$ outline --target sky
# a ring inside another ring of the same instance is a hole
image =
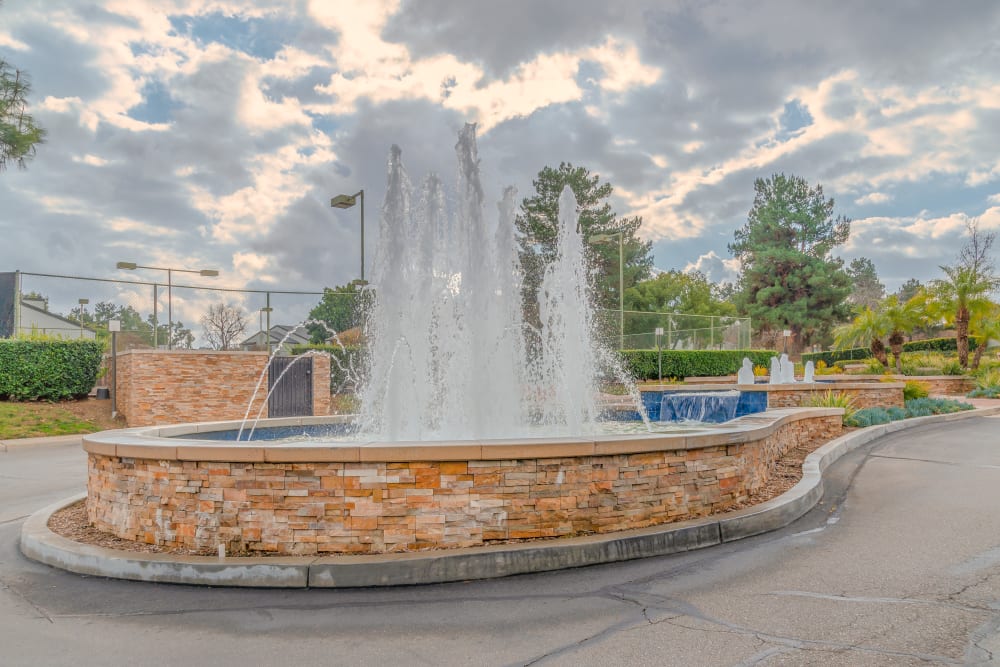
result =
[[[164,282],[163,271],[117,271],[118,260],[162,267],[219,269],[218,279],[184,274],[174,282],[232,288],[316,291],[359,277],[359,210],[330,208],[332,195],[366,190],[366,271],[371,274],[389,147],[398,143],[411,180],[435,171],[453,191],[456,178],[454,145],[464,122],[476,122],[486,201],[495,202],[508,184],[527,198],[538,171],[566,160],[613,184],[612,208],[621,216],[643,216],[640,235],[653,242],[655,267],[702,271],[715,281],[733,280],[738,267],[726,248],[752,205],[754,180],[782,172],[803,177],[835,200],[835,212],[853,219],[851,238],[834,253],[843,258],[869,257],[891,292],[911,277],[925,281],[941,276],[939,265],[954,261],[972,219],[986,231],[1000,229],[1000,3],[990,0],[883,2],[843,0],[823,2],[512,0],[500,3],[435,1],[5,0],[0,6],[0,56],[31,75],[31,111],[49,135],[26,170],[0,172],[0,270]],[[49,296],[56,310],[68,311],[79,298],[128,300],[148,312],[149,288],[28,278],[24,284]],[[175,317],[193,325],[210,302],[226,299],[257,313],[262,296],[176,290],[172,302]],[[302,319],[316,298],[275,295],[274,322]]]

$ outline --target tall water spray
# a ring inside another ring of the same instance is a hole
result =
[[[583,239],[577,228],[577,204],[568,186],[559,200],[558,248],[555,260],[546,268],[539,296],[540,327],[538,348],[526,346],[522,301],[522,276],[514,230],[516,190],[505,189],[496,219],[485,215],[474,124],[465,125],[456,147],[459,168],[457,209],[449,216],[441,180],[433,173],[426,178],[415,198],[397,146],[391,148],[388,164],[388,182],[371,285],[374,297],[365,328],[369,344],[367,381],[361,395],[361,430],[375,437],[397,440],[467,439],[591,433],[599,412],[595,395],[599,371],[617,368],[617,361],[594,342],[594,314],[588,291]]]

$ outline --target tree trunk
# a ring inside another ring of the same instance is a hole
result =
[[[902,370],[901,357],[903,348],[904,336],[900,331],[896,330],[891,333],[889,338],[889,342],[894,359],[897,374],[902,374]]]
[[[987,346],[988,339],[981,341],[979,345],[976,347],[971,368],[973,371],[978,370],[981,360],[982,355]]]
[[[970,314],[967,308],[961,307],[956,314],[956,341],[959,363],[964,368],[968,368],[969,354],[969,348],[968,335]]]
[[[885,346],[880,339],[874,338],[871,343],[870,348],[873,355],[884,367],[888,367],[888,360]]]

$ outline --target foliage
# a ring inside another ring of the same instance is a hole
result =
[[[753,372],[756,377],[765,377],[769,375],[770,371],[768,367],[763,365],[757,365],[753,367]]]
[[[331,362],[330,382],[331,393],[336,394],[354,390],[360,383],[364,367],[364,350],[359,346],[347,346],[320,344],[295,345],[290,352],[294,355],[304,354],[311,351],[330,354]]]
[[[774,353],[769,350],[707,350],[699,351],[677,350],[662,350],[663,377],[681,379],[688,377],[717,377],[736,374],[741,367],[743,358],[748,358],[756,366],[767,366]],[[658,352],[654,350],[622,350],[621,354],[625,368],[636,380],[658,379]]]
[[[978,221],[968,221],[967,225],[969,236],[960,253],[958,261],[953,265],[940,267],[945,274],[945,278],[933,281],[928,294],[928,305],[931,311],[945,318],[947,322],[955,328],[959,363],[963,368],[968,367],[970,322],[975,313],[989,310],[994,307],[987,295],[1000,287],[1000,278],[996,275],[990,252],[995,239],[995,233],[979,231]]]
[[[850,291],[850,278],[842,268],[843,262],[831,256],[831,250],[847,241],[851,220],[841,217],[833,218],[834,200],[824,198],[821,186],[812,187],[802,178],[777,174],[768,179],[756,179],[755,198],[746,224],[736,232],[729,249],[742,263],[737,304],[763,332],[790,329],[793,334],[792,345],[797,349],[825,336],[834,324],[846,318],[849,310],[845,300]]]
[[[853,397],[844,392],[836,392],[829,390],[822,394],[814,394],[805,401],[805,407],[823,407],[840,408],[844,409],[843,419],[845,423],[857,411]]]
[[[973,398],[1000,398],[1000,386],[994,386],[996,387],[981,388],[977,388],[968,393],[966,397]]]
[[[370,290],[360,289],[355,281],[345,285],[332,288],[325,288],[320,303],[309,312],[309,319],[314,321],[307,324],[311,342],[319,344],[330,338],[331,334],[344,332],[362,325],[363,315],[371,303],[372,295]]]
[[[706,327],[708,321],[705,316],[733,317],[737,313],[734,305],[719,298],[716,287],[700,272],[684,272],[673,270],[659,274],[655,279],[639,282],[625,291],[625,310],[632,312],[664,313],[661,317],[630,318],[626,321],[625,334],[646,333],[660,327],[681,333],[672,341],[681,347],[687,339],[683,332],[692,332]]]
[[[929,385],[926,383],[918,381],[906,381],[904,385],[903,394],[904,400],[907,400],[921,398],[925,398],[929,396]]]
[[[948,414],[973,409],[972,405],[951,399],[937,398],[916,398],[905,401],[905,408],[893,407],[888,409],[877,407],[861,409],[854,413],[851,418],[844,421],[845,426],[864,427],[905,419],[940,414]]]
[[[879,281],[874,264],[869,258],[860,257],[851,261],[846,271],[851,279],[852,291],[848,298],[848,302],[858,308],[874,308],[881,302],[885,295],[885,285]]]
[[[943,375],[964,375],[965,369],[959,360],[955,360],[945,362],[941,367],[939,372]]]
[[[32,116],[27,113],[27,98],[30,91],[30,82],[24,73],[14,68],[0,57],[0,170],[5,169],[8,163],[13,163],[24,169],[27,160],[35,155],[35,146],[44,142],[45,130],[36,125]]]
[[[601,183],[599,175],[593,175],[585,168],[562,162],[558,168],[544,167],[533,182],[535,194],[523,200],[515,224],[518,234],[519,254],[524,274],[523,291],[527,321],[537,324],[537,294],[546,267],[555,258],[558,228],[558,200],[565,186],[569,186],[576,197],[579,228],[586,240],[596,273],[595,283],[598,306],[617,310],[621,296],[619,292],[619,239],[621,246],[623,284],[626,289],[646,278],[652,265],[651,242],[641,240],[636,234],[642,223],[641,217],[617,218],[608,201],[614,189],[610,183]],[[595,236],[604,236],[605,242],[589,242]]]
[[[923,285],[917,278],[909,278],[895,293],[900,302],[907,302],[923,290]]]
[[[95,385],[104,349],[103,343],[91,340],[44,340],[0,339],[0,397],[18,400],[58,400],[86,395]]]
[[[109,301],[101,301],[94,305],[92,311],[78,306],[70,311],[69,318],[82,322],[97,333],[99,338],[107,335],[108,321],[116,319],[120,321],[122,333],[131,335],[132,342],[152,347],[168,344],[168,333],[171,339],[169,343],[173,348],[190,349],[194,342],[194,336],[191,330],[178,320],[173,321],[172,328],[168,322],[156,321],[156,336],[154,337],[154,322],[152,313],[144,318],[132,305],[121,306]]]
[[[801,357],[803,362],[811,360],[815,363],[822,361],[828,364],[833,364],[843,361],[858,361],[865,360],[871,357],[871,351],[866,348],[857,347],[811,353],[803,353]],[[955,338],[935,338],[903,343],[902,348],[903,353],[923,351],[954,352],[957,348]],[[975,349],[980,343],[975,337],[969,339],[970,349]]]
[[[879,310],[866,307],[849,323],[837,327],[834,332],[836,349],[862,345],[867,345],[870,352],[870,356],[876,359],[883,367],[889,364],[883,339],[890,331],[891,324],[885,314]]]
[[[1000,389],[1000,369],[996,368],[991,368],[977,374],[975,381],[977,389],[991,389],[995,388]]]
[[[234,349],[238,338],[245,332],[248,322],[248,317],[245,311],[235,304],[226,304],[221,302],[209,306],[208,312],[202,317],[201,322],[206,339],[212,348],[218,350],[227,350]]]

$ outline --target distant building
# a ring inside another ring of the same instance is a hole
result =
[[[95,332],[85,326],[81,328],[80,323],[50,312],[44,299],[36,298],[17,298],[16,273],[0,273],[0,338],[10,338],[18,335],[36,334],[61,337],[69,339],[80,338],[92,340],[96,338]]]
[[[263,351],[268,349],[268,338],[270,338],[270,348],[273,352],[280,343],[282,347],[280,355],[290,355],[293,347],[297,345],[308,345],[310,341],[309,335],[304,327],[296,328],[290,325],[273,325],[266,334],[262,329],[240,343],[239,349],[246,351]]]

